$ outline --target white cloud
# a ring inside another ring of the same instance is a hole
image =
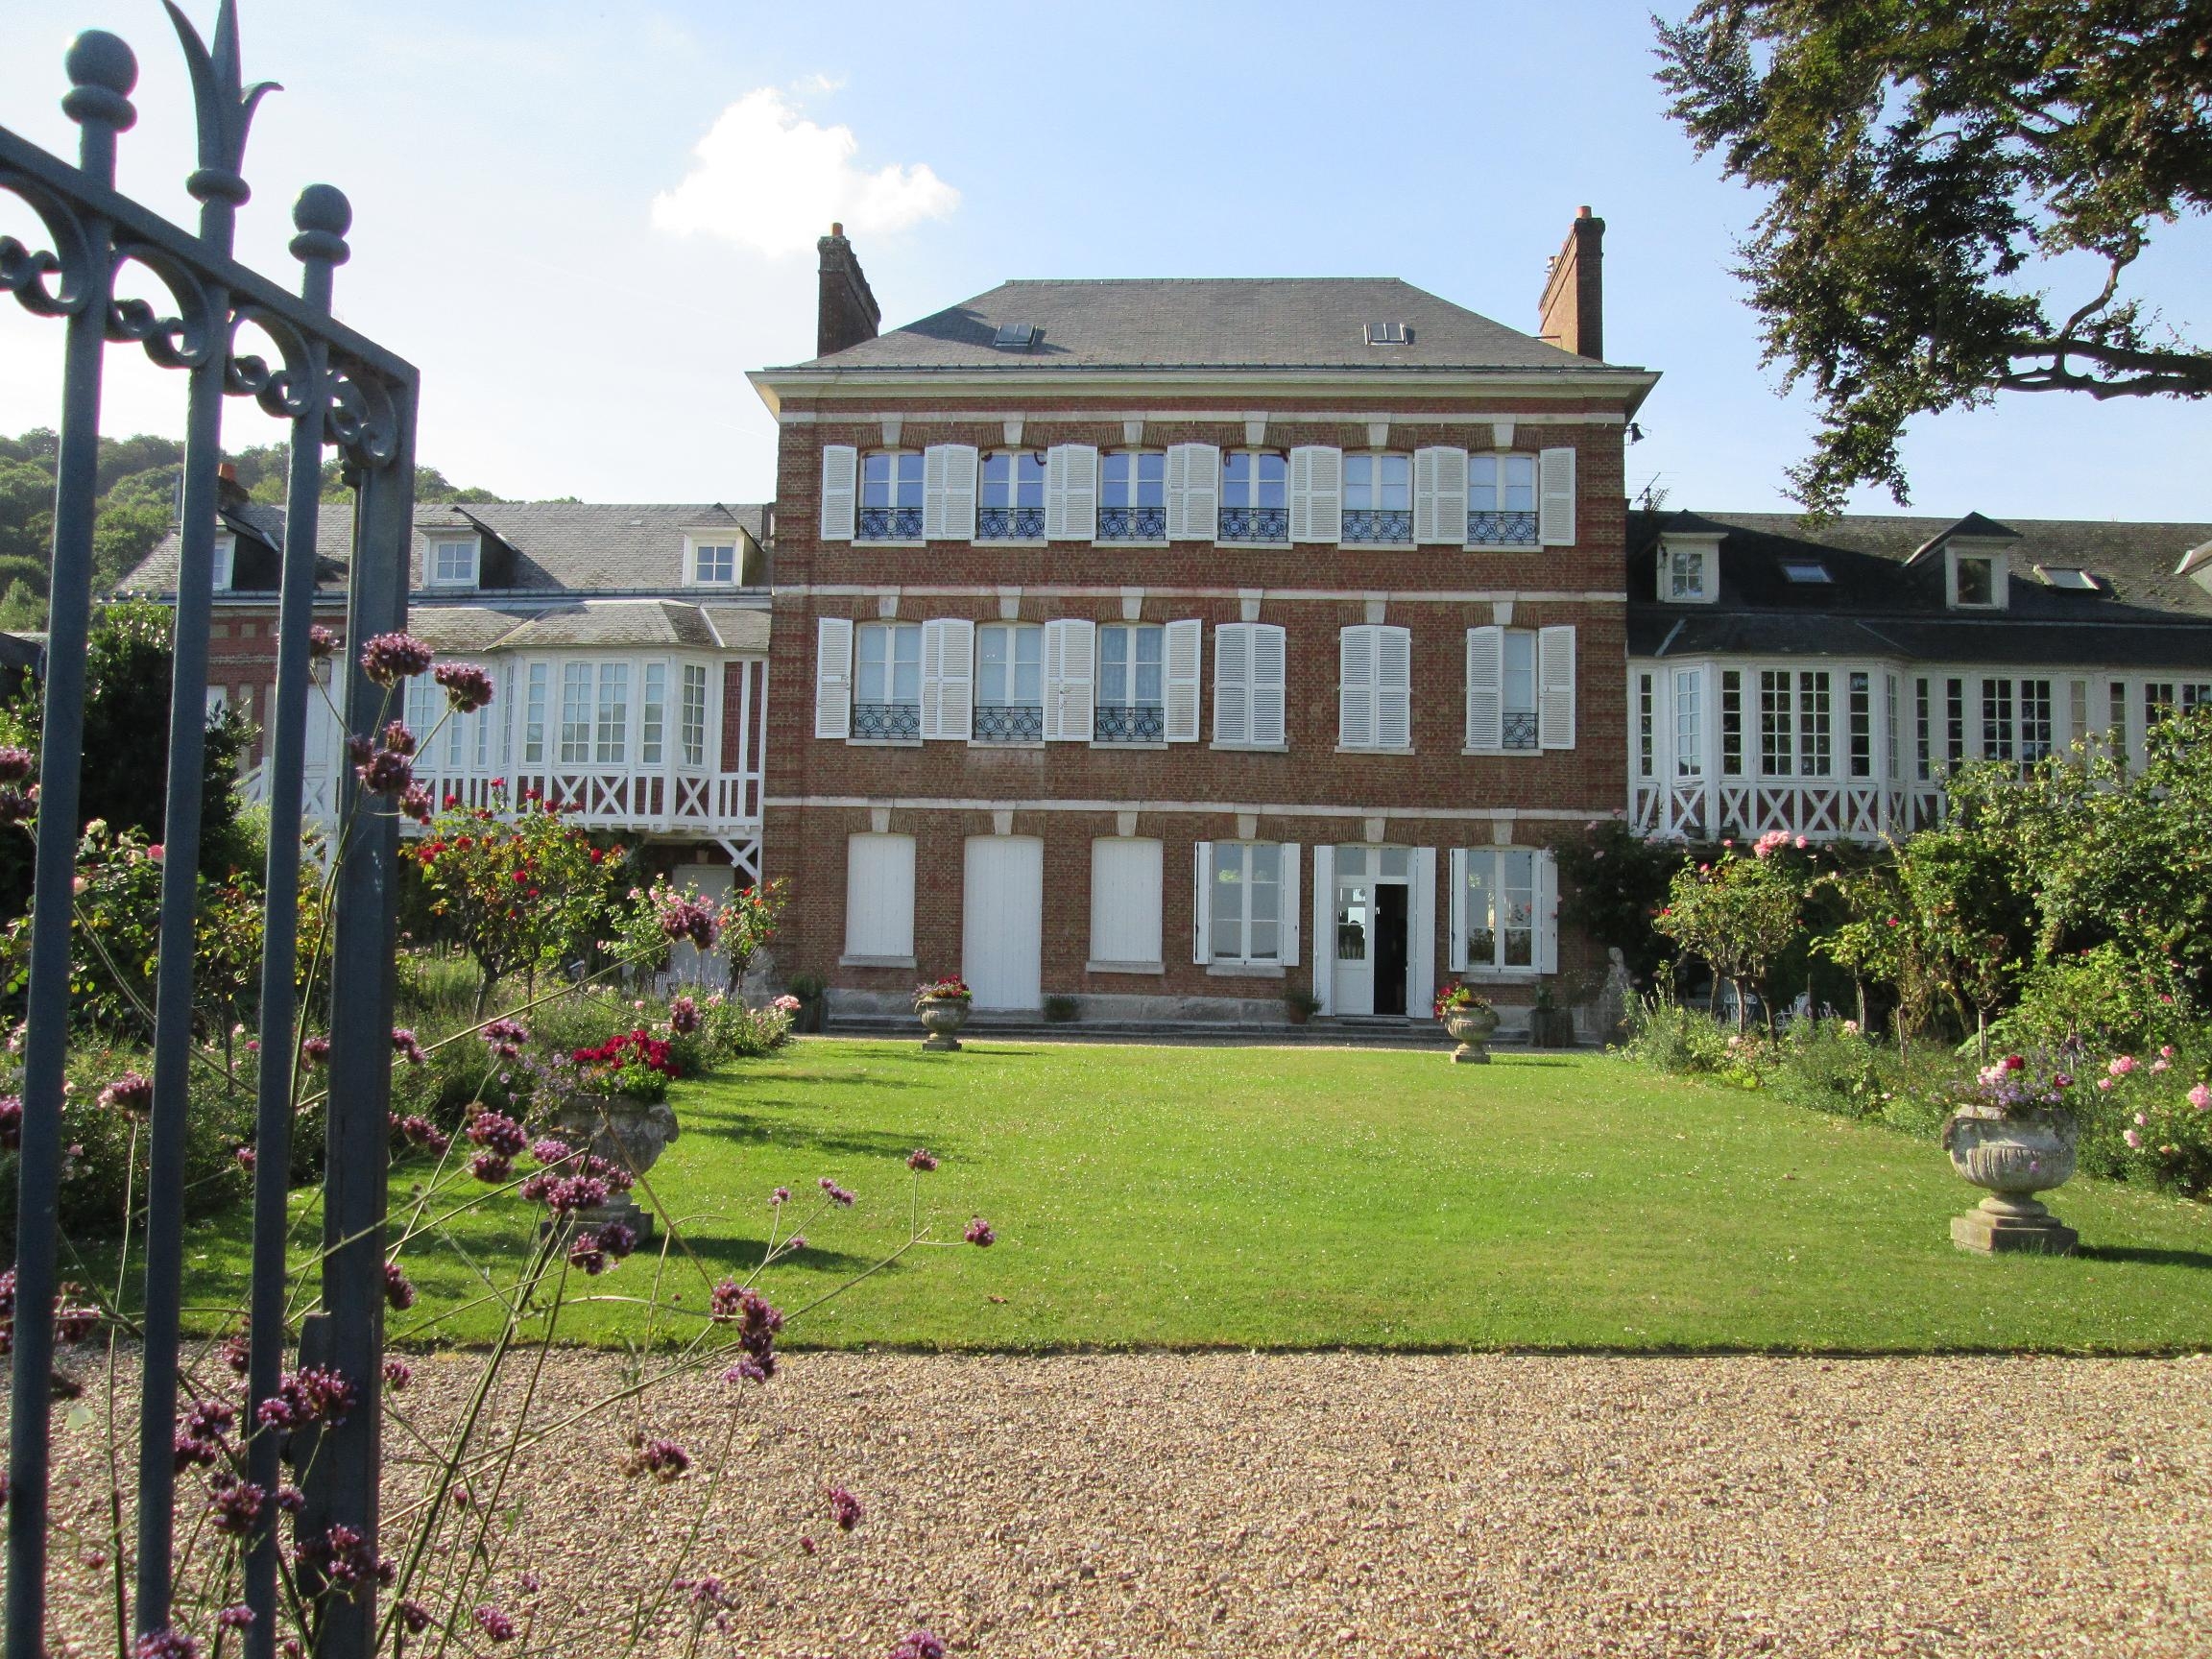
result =
[[[859,144],[849,126],[823,127],[801,117],[780,91],[764,87],[749,93],[726,108],[695,148],[693,169],[677,187],[654,198],[651,223],[666,232],[712,234],[774,256],[804,252],[837,220],[854,233],[896,232],[926,219],[947,217],[959,204],[959,193],[924,163],[893,164],[870,173],[852,164]]]

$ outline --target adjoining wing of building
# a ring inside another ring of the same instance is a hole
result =
[[[704,887],[786,877],[794,898],[778,968],[822,975],[840,1014],[902,1012],[917,978],[962,974],[982,1009],[1022,1014],[1069,997],[1084,1018],[1272,1023],[1303,994],[1338,1020],[1419,1018],[1448,974],[1487,987],[1514,1024],[1545,990],[1592,1023],[1605,953],[1560,921],[1559,848],[1622,816],[1646,835],[1876,837],[1932,821],[1947,767],[1979,757],[2022,763],[2088,737],[2139,757],[2152,722],[2212,696],[2212,526],[1847,517],[1812,532],[1788,516],[1630,513],[1623,452],[1656,373],[1603,358],[1600,221],[1582,211],[1551,266],[1527,334],[1392,278],[1012,281],[890,333],[842,231],[821,240],[816,357],[751,377],[779,423],[777,505],[429,504],[418,513],[410,627],[441,651],[492,668],[498,701],[440,732],[418,771],[439,798],[534,788]],[[224,505],[210,697],[265,711],[282,514],[231,497]],[[349,517],[326,507],[321,530],[325,623],[341,618]],[[309,806],[327,814],[343,763],[332,721],[315,728]],[[174,538],[132,573],[130,589],[174,590]],[[438,709],[427,687],[398,712],[427,731]]]

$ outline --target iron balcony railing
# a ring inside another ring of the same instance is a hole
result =
[[[1123,743],[1157,743],[1165,740],[1164,706],[1155,704],[1118,705],[1099,704],[1094,710],[1094,741]]]
[[[1223,507],[1218,514],[1218,540],[1225,542],[1286,543],[1289,539],[1287,508]]]
[[[918,740],[920,736],[920,708],[918,704],[891,703],[856,703],[853,706],[852,730],[854,737],[860,739],[894,740]]]
[[[1041,705],[979,705],[973,710],[973,740],[980,742],[1041,742],[1044,734],[1044,710]]]
[[[1411,545],[1413,541],[1412,513],[1408,510],[1345,510],[1341,517],[1340,541],[1347,543],[1365,543]]]
[[[857,539],[863,541],[917,541],[923,540],[923,510],[919,507],[862,507],[858,513]]]
[[[1507,750],[1532,750],[1538,747],[1538,718],[1533,711],[1504,713],[1503,725],[1503,747]]]
[[[1478,546],[1536,546],[1538,541],[1537,515],[1532,512],[1478,511],[1468,514],[1467,544]]]
[[[1045,537],[1045,520],[1043,507],[984,507],[978,512],[975,541],[1042,541]]]
[[[1099,509],[1095,540],[1102,541],[1154,541],[1166,540],[1166,515],[1164,506],[1107,506]]]

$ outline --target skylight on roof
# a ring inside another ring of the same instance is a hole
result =
[[[993,343],[995,349],[1025,350],[1035,344],[1039,331],[1036,325],[1024,323],[1008,323],[998,325]]]
[[[2056,589],[2093,592],[2101,590],[2100,584],[2094,575],[2079,567],[2049,566],[2039,565],[2035,566],[2036,572],[2047,585]]]
[[[1832,583],[1833,578],[1825,565],[1815,560],[1804,559],[1786,559],[1781,562],[1781,569],[1786,579],[1791,584],[1812,585]]]
[[[1409,344],[1413,338],[1410,325],[1402,322],[1370,322],[1364,325],[1364,340],[1367,345]]]

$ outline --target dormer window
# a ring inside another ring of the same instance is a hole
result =
[[[1954,547],[1946,550],[1950,607],[1960,609],[2003,609],[2007,600],[2007,556],[2000,552],[1985,552]]]
[[[1828,585],[1833,579],[1826,565],[1816,559],[1783,559],[1780,568],[1787,582],[1795,585]]]
[[[1718,599],[1718,541],[1711,540],[1688,540],[1670,538],[1661,541],[1658,577],[1659,596],[1665,603],[1712,604]]]
[[[696,586],[736,586],[741,566],[737,544],[734,541],[702,539],[691,541],[690,580]]]
[[[473,587],[478,584],[479,543],[475,537],[463,538],[442,538],[432,541],[428,565],[428,585],[435,587]]]
[[[223,534],[215,539],[212,560],[212,589],[218,592],[230,590],[233,586],[235,551],[235,537]]]
[[[1364,325],[1364,340],[1367,345],[1403,345],[1410,343],[1413,334],[1410,326],[1403,322],[1370,322]]]

